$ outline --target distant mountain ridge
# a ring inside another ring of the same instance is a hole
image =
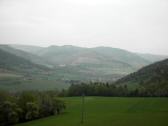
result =
[[[160,55],[146,54],[142,54],[138,53],[136,54],[143,58],[150,61],[150,62],[154,63],[154,62],[163,60],[167,58],[168,58],[168,56],[164,55]]]
[[[168,96],[167,91],[168,93],[168,59],[154,63],[152,63],[156,61],[166,57],[166,56],[147,55],[134,53],[125,50],[114,48],[108,47],[86,48],[71,46],[52,46],[44,48],[31,46],[24,46],[24,48],[21,46],[18,47],[22,49],[15,48],[10,45],[0,45],[0,79],[1,83],[0,86],[3,89],[10,89],[20,87],[20,90],[24,89],[36,87],[35,89],[45,89],[49,89],[57,87],[67,87],[68,83],[76,82],[78,83],[91,81],[112,82],[118,85],[127,85],[128,89],[134,88],[133,89],[137,88],[143,94],[147,92],[147,96]],[[43,88],[41,84],[43,81]]]
[[[15,48],[10,47],[12,46],[4,45],[0,45],[0,49],[1,49],[5,51],[15,55],[19,57],[21,57],[30,61],[33,63],[46,66],[48,67],[52,67],[52,66],[49,62],[42,58],[34,54]]]
[[[31,55],[33,55],[33,57],[29,58],[25,54],[24,56],[19,54],[19,56],[24,57],[29,60],[33,61],[35,63],[40,63],[41,65],[45,65],[52,66],[55,72],[56,76],[64,80],[85,80],[87,77],[87,80],[97,80],[101,81],[110,80],[114,81],[130,73],[134,72],[143,67],[150,64],[155,61],[162,59],[164,57],[153,57],[152,61],[148,60],[148,58],[145,58],[136,53],[133,53],[122,49],[107,47],[86,48],[82,47],[78,47],[69,45],[61,46],[37,47],[37,46],[15,45],[7,45],[11,48],[15,49],[15,51],[11,52],[12,53],[16,54],[15,52],[19,50],[25,53],[30,56]]]
[[[10,44],[12,45],[7,45],[16,49],[17,49],[27,52],[34,54],[35,54],[39,51],[43,49],[43,47],[36,46],[26,45]]]
[[[38,73],[40,74],[49,70],[47,67],[40,65],[35,64],[28,60],[21,57],[17,56],[13,54],[3,50],[0,47],[0,69],[4,71],[10,71],[23,75],[29,75],[38,74]]]
[[[95,51],[103,54],[106,55],[110,56],[112,52],[114,57],[115,56],[122,55],[119,53],[123,52],[121,53],[127,53],[125,54],[129,53],[134,54],[137,58],[137,55],[142,58],[144,58],[142,59],[147,61],[145,62],[154,62],[168,58],[168,56],[164,55],[158,55],[150,54],[138,53],[130,52],[126,50],[117,48],[107,47],[102,46],[98,47],[90,48],[79,47],[70,45],[58,46],[52,45],[48,47],[31,46],[29,45],[20,45],[14,44],[16,45],[8,45],[10,46],[17,49],[27,52],[37,55],[46,55],[48,53],[54,53],[56,49],[57,51],[58,52],[65,49],[72,49],[72,51],[78,50],[79,53],[79,51],[90,50]],[[129,58],[129,55],[125,57],[123,58]],[[125,59],[123,59],[124,63],[125,61]],[[127,60],[129,59],[126,59]]]
[[[47,60],[51,60],[56,64],[58,65],[62,63],[65,64],[71,64],[75,62],[78,63],[78,61],[81,61],[79,64],[84,62],[87,60],[83,60],[83,62],[79,59],[87,59],[88,57],[88,61],[90,64],[89,59],[95,60],[94,64],[95,63],[96,64],[99,62],[95,62],[101,60],[106,59],[106,61],[111,60],[118,62],[126,63],[127,64],[134,65],[137,67],[141,67],[145,65],[150,63],[150,62],[135,54],[124,50],[115,48],[107,47],[86,48],[85,48],[68,45],[64,45],[66,46],[51,46],[44,48],[38,52],[36,54],[44,58],[45,58],[46,56]],[[133,63],[135,62],[135,64]],[[133,61],[134,59],[134,62]],[[136,63],[137,62],[139,63]]]

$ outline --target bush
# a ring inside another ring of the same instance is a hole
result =
[[[34,91],[18,93],[13,94],[6,92],[1,92],[0,90],[0,126],[6,126],[14,124],[19,122],[23,122],[32,120],[56,114],[58,115],[59,114],[65,109],[65,105],[63,101],[59,100],[56,96],[57,96],[57,92],[55,95],[54,92],[32,92]]]

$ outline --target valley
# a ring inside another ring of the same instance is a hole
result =
[[[1,74],[0,78],[1,82],[0,87],[3,89],[15,89],[12,83],[16,81],[19,81],[20,88],[16,89],[28,90],[33,88],[27,88],[28,83],[36,85],[36,89],[42,90],[40,89],[48,90],[54,88],[60,89],[67,88],[71,81],[82,82],[91,82],[89,81],[97,82],[95,81],[104,82],[108,82],[112,83],[117,80],[123,77],[140,69],[141,68],[159,60],[166,58],[166,56],[144,55],[142,53],[143,57],[138,54],[130,52],[125,50],[114,48],[108,47],[86,48],[72,46],[68,45],[64,46],[55,46],[43,47],[20,45],[0,45],[0,49],[1,53],[0,52],[1,63],[0,61]],[[11,83],[11,84],[6,85],[3,80],[6,78],[10,78],[7,83]],[[47,86],[41,86],[47,88],[41,88],[40,83],[44,84],[42,83],[45,82]],[[147,57],[152,57],[152,60],[144,58],[142,58],[146,56]]]

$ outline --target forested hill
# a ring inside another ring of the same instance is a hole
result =
[[[145,67],[136,72],[126,76],[121,79],[120,79],[115,83],[119,85],[124,85],[133,86],[137,87],[138,86],[143,89],[147,90],[153,94],[165,94],[167,92],[168,94],[168,59],[165,60],[161,61],[160,61]]]
[[[21,57],[15,56],[17,55],[12,54],[1,49],[0,50],[0,69],[8,70],[11,71],[24,74],[35,74],[44,72],[48,70],[48,68],[44,67],[45,66],[35,64],[31,62],[30,61],[25,59]]]

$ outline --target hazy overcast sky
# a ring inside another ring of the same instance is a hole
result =
[[[120,48],[125,49],[132,51],[145,53],[164,54],[168,55],[168,0],[0,0],[0,44],[15,44],[27,44],[44,46],[53,45],[72,45],[88,47],[103,46],[108,46]]]

